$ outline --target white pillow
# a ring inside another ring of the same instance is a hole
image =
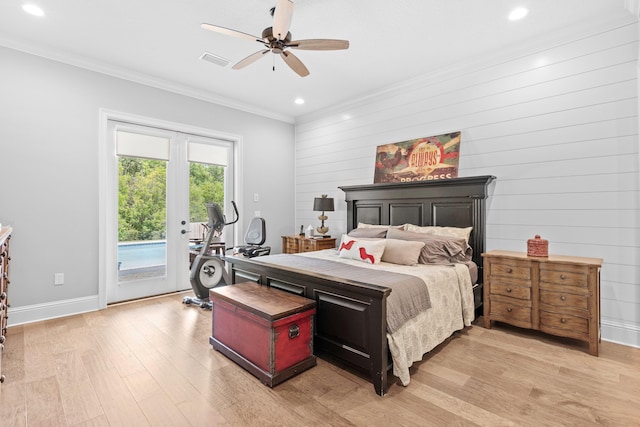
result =
[[[436,235],[441,236],[445,236],[459,238],[463,238],[467,244],[473,227],[468,227],[464,228],[454,227],[426,226],[422,227],[411,224],[406,224],[405,230],[412,232]]]
[[[366,263],[377,264],[380,262],[385,247],[386,241],[385,239],[365,240],[356,238],[343,234],[338,250],[338,255],[342,258],[358,260]]]

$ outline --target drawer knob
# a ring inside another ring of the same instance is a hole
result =
[[[561,280],[565,280],[566,278],[567,277],[563,274],[561,274],[560,278]]]
[[[512,271],[512,268],[507,268],[506,271],[508,273],[512,273],[513,269]]]
[[[510,312],[508,313],[512,312],[512,308],[510,307],[509,307],[507,308],[507,312]]]
[[[562,318],[561,319],[561,323],[564,323],[562,324],[566,323],[566,319]]]
[[[4,335],[0,335],[0,344],[4,344],[5,342],[5,337]]]
[[[566,298],[564,295],[559,298],[563,301],[567,300],[566,299]]]
[[[512,292],[512,289],[511,288],[507,288],[506,290],[508,293]]]
[[[2,292],[0,295],[0,301],[4,301],[7,297],[7,293],[6,292]]]

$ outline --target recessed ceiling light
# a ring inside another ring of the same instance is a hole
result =
[[[35,16],[44,16],[44,11],[39,7],[33,4],[26,4],[24,5],[23,6],[23,10],[28,13]]]
[[[513,21],[521,19],[528,15],[528,9],[524,8],[516,8],[510,13],[508,18]]]
[[[305,103],[304,99],[300,98],[296,98],[294,102],[298,105],[301,105]]]

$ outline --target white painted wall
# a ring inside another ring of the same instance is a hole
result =
[[[242,136],[244,147],[239,171],[243,193],[237,201],[241,214],[242,237],[255,210],[260,210],[267,223],[268,244],[279,250],[281,235],[290,232],[294,216],[293,152],[294,128],[292,124],[228,108],[5,48],[0,48],[0,214],[0,223],[13,226],[10,300],[11,304],[10,324],[93,308],[98,290],[98,164],[99,112],[101,108]],[[65,273],[65,285],[53,287],[54,273]],[[260,202],[253,202],[253,193],[260,194]]]
[[[338,186],[373,183],[375,149],[378,145],[455,131],[462,131],[459,176],[494,175],[498,178],[488,201],[487,249],[526,251],[526,240],[538,234],[549,241],[550,253],[604,258],[601,279],[602,334],[604,339],[640,346],[640,224],[637,85],[638,81],[638,23],[634,22],[525,54],[466,69],[459,67],[447,75],[425,76],[364,100],[301,118],[296,126],[296,221],[301,224],[316,223],[316,214],[311,211],[313,198],[324,192],[335,198],[337,211],[330,214],[327,223],[335,236],[346,231],[346,203]]]

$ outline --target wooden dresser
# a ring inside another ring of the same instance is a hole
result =
[[[539,330],[553,335],[573,338],[589,343],[589,354],[598,356],[600,337],[600,270],[603,259],[553,255],[546,257],[529,257],[526,253],[506,251],[491,251],[483,254],[484,262],[484,326],[490,329],[493,321],[500,321],[524,328]]]
[[[9,252],[9,242],[11,237],[12,229],[9,227],[4,227],[0,229],[0,383],[3,383],[6,378],[2,369],[2,355],[4,348],[6,338],[7,326],[8,296],[9,274],[9,263],[10,259]]]
[[[334,248],[336,247],[336,238],[306,238],[302,236],[282,236],[282,253],[288,254],[304,252],[308,252]]]

